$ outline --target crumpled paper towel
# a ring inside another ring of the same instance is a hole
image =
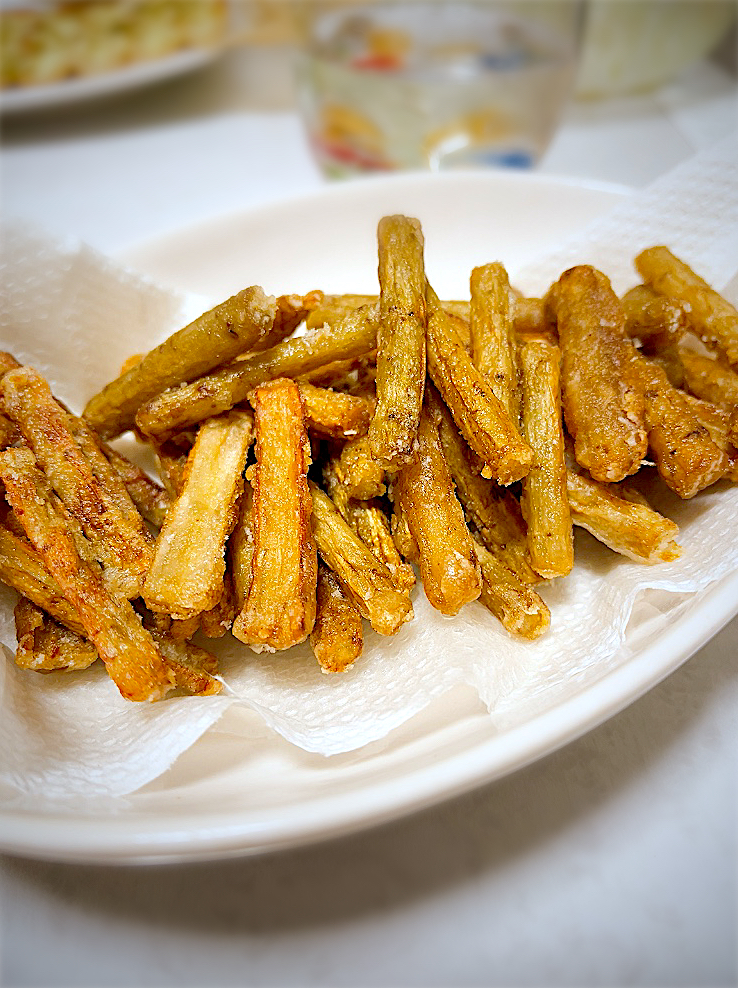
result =
[[[414,597],[415,619],[389,640],[368,631],[364,654],[353,669],[335,677],[321,674],[307,645],[281,654],[256,654],[231,638],[210,644],[220,655],[227,692],[215,698],[178,698],[141,706],[123,701],[99,664],[84,674],[40,676],[16,669],[10,655],[0,666],[0,782],[50,800],[131,793],[163,772],[233,704],[244,704],[259,712],[268,725],[301,748],[326,755],[355,749],[383,736],[460,682],[474,686],[501,730],[518,723],[586,686],[623,661],[623,637],[636,597],[653,589],[693,594],[738,567],[738,540],[727,538],[738,522],[738,488],[721,484],[684,503],[656,484],[658,506],[680,525],[683,554],[677,562],[651,567],[628,562],[579,531],[575,571],[541,591],[552,611],[551,630],[535,644],[513,640],[478,602],[468,606],[450,620],[431,609],[420,587]],[[76,410],[103,382],[100,355],[117,365],[132,352],[146,349],[182,322],[184,299],[175,297],[79,245],[52,243],[24,229],[5,236],[2,276],[6,298],[0,331],[0,345],[47,374],[58,396]],[[731,140],[691,160],[644,192],[637,194],[549,256],[512,275],[515,284],[538,294],[571,263],[593,262],[612,276],[618,292],[636,282],[631,259],[642,247],[665,242],[722,290],[736,271],[738,218],[738,147]],[[12,649],[14,594],[0,587],[0,641]]]

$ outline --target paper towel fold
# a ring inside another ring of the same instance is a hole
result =
[[[458,683],[472,684],[500,727],[507,727],[572,694],[623,661],[622,641],[635,598],[651,589],[693,594],[738,567],[738,545],[727,537],[738,521],[738,489],[721,483],[686,503],[660,490],[660,507],[680,525],[684,553],[678,561],[649,568],[616,556],[579,531],[575,571],[541,591],[552,611],[551,630],[535,644],[513,640],[478,602],[468,606],[454,619],[444,618],[427,603],[421,587],[414,596],[415,619],[390,640],[368,632],[364,654],[354,668],[339,676],[322,676],[307,645],[283,653],[257,655],[231,638],[207,645],[220,654],[227,691],[217,698],[175,698],[149,706],[125,703],[101,667],[76,676],[40,676],[16,669],[10,655],[0,666],[0,780],[24,792],[65,800],[76,795],[123,795],[134,791],[163,772],[233,704],[246,704],[287,739],[309,751],[331,754],[354,749],[380,738]],[[145,349],[181,323],[186,300],[126,271],[80,244],[52,244],[41,234],[17,229],[5,233],[2,262],[4,310],[0,319],[0,345],[45,373],[59,397],[75,409],[110,377],[130,353]],[[738,246],[738,151],[734,138],[694,158],[534,264],[510,275],[527,291],[540,294],[571,263],[592,262],[611,276],[618,292],[635,282],[631,259],[642,247],[665,242],[720,289],[735,275]],[[13,647],[12,593],[0,587],[0,643]]]

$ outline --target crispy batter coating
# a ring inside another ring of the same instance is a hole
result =
[[[527,539],[531,564],[534,570],[547,579],[565,576],[573,567],[573,531],[567,496],[565,451],[560,398],[559,371],[560,349],[543,341],[531,341],[520,348],[520,364],[522,375],[522,434],[533,451],[533,462],[529,473],[522,482],[521,510],[527,525]]]
[[[488,382],[494,395],[505,409],[511,422],[517,425],[520,414],[521,394],[513,313],[514,303],[506,270],[500,262],[494,262],[473,269],[470,278],[471,305],[470,312],[471,354],[473,363]]]
[[[572,469],[567,472],[567,488],[572,518],[575,525],[583,527],[612,550],[639,562],[651,563],[674,561],[682,552],[675,541],[679,526],[657,512],[641,499],[634,499],[621,484],[601,484],[584,473]]]
[[[336,478],[345,490],[345,496],[359,500],[366,500],[383,495],[386,490],[385,471],[381,463],[373,457],[369,437],[361,437],[345,444],[340,453],[332,462],[332,468]]]
[[[461,342],[450,326],[448,319],[433,289],[426,285],[428,319],[427,332],[428,372],[450,410],[460,430],[471,447],[481,458],[483,463],[482,472],[485,477],[493,477],[502,484],[507,485],[521,479],[528,472],[532,458],[532,451],[522,440],[514,424],[484,378],[475,367]]]
[[[345,596],[334,573],[321,562],[318,567],[316,620],[310,636],[310,646],[322,670],[326,672],[342,672],[354,663],[363,650],[363,637],[362,618],[354,604]]]
[[[475,548],[480,566],[482,578],[482,588],[479,601],[497,617],[508,632],[533,641],[546,631],[550,623],[550,610],[540,596],[529,584],[525,583],[493,553],[476,541]]]
[[[426,376],[426,304],[425,300],[424,239],[419,221],[401,214],[381,218],[377,230],[379,265],[380,313],[377,343],[376,407],[369,431],[372,454],[388,469],[394,471],[409,459],[417,431]]]
[[[22,668],[40,672],[62,671],[67,672],[86,670],[98,658],[98,654],[93,644],[75,632],[57,622],[27,598],[21,596],[14,610],[17,645],[15,657],[16,665]]]
[[[278,377],[298,378],[320,367],[338,360],[354,359],[370,352],[376,345],[377,307],[367,307],[349,313],[341,323],[332,328],[313,330],[300,337],[285,340],[268,350],[244,360],[237,360],[212,373],[204,375],[178,387],[171,387],[143,405],[136,415],[136,423],[144,435],[158,442],[168,438],[207,418],[225,411],[244,401],[256,387]]]
[[[417,549],[417,556],[411,560],[419,565],[423,587],[430,603],[445,615],[454,615],[467,603],[478,598],[481,591],[481,576],[473,541],[465,523],[463,509],[455,494],[451,475],[443,455],[437,423],[425,405],[419,427],[415,451],[411,460],[397,475],[392,486],[392,500],[399,507]]]
[[[662,368],[639,354],[634,364],[645,395],[645,415],[650,453],[664,482],[682,498],[690,498],[725,475],[730,467],[729,457],[714,442],[708,430],[695,415],[685,394],[672,386]]]
[[[50,573],[41,555],[25,537],[13,531],[4,524],[0,524],[0,580],[17,591],[55,619],[80,635],[84,634],[84,628],[75,609],[65,597],[62,588]]]
[[[370,623],[373,629],[382,635],[394,635],[405,621],[412,620],[413,610],[408,593],[397,590],[389,571],[360,539],[344,519],[328,495],[311,481],[308,481],[313,501],[313,531],[318,550],[325,563],[335,574],[344,593]]]
[[[274,325],[276,310],[275,298],[266,296],[260,287],[253,285],[221,303],[175,333],[147,354],[124,374],[111,382],[88,402],[83,414],[88,422],[103,439],[109,439],[133,427],[135,415],[140,406],[166,389],[197,378],[214,368],[255,347]]]
[[[144,585],[143,596],[149,609],[167,613],[178,619],[185,619],[209,610],[217,604],[223,589],[224,547],[235,521],[235,506],[243,487],[242,475],[253,436],[253,415],[247,410],[235,411],[210,419],[202,425],[188,459],[182,491],[170,508],[157,540],[154,558]]]
[[[338,460],[334,458],[327,461],[323,467],[323,479],[328,493],[344,519],[380,562],[387,567],[398,590],[409,592],[416,583],[415,573],[412,567],[403,561],[392,536],[390,520],[379,498],[357,500],[349,496],[348,489],[339,479],[337,472]]]
[[[0,452],[0,476],[5,484],[8,499],[31,541],[77,614],[87,636],[95,645],[110,675],[125,698],[136,701],[157,700],[172,689],[174,680],[151,636],[144,628],[129,601],[106,586],[100,569],[80,556],[72,530],[74,521],[54,493],[29,448],[19,447]]]
[[[312,500],[307,487],[307,471],[310,464],[309,446],[304,423],[304,408],[298,385],[290,379],[280,378],[256,389],[252,397],[256,427],[256,465],[249,473],[252,489],[251,521],[253,542],[250,584],[245,604],[233,623],[233,635],[257,650],[281,650],[305,640],[312,630],[315,618],[317,557],[311,531]]]
[[[171,499],[167,492],[153,480],[139,467],[118,451],[104,443],[103,448],[104,454],[123,482],[131,498],[143,518],[157,528],[161,528],[171,503]]]
[[[119,478],[85,426],[68,413],[54,398],[47,382],[32,367],[20,367],[5,374],[0,385],[6,410],[19,427],[44,472],[71,516],[79,522],[96,557],[104,566],[109,579],[129,598],[137,597],[152,557],[152,550],[143,521]]]
[[[738,310],[665,246],[654,246],[641,252],[635,259],[635,265],[642,278],[659,294],[683,304],[688,311],[690,326],[708,348],[713,349],[726,364],[738,372]]]
[[[705,356],[685,347],[680,347],[679,355],[683,369],[683,384],[686,389],[698,398],[723,406],[729,411],[738,407],[738,373],[731,370],[715,359]]]
[[[547,297],[555,313],[562,352],[561,380],[564,416],[567,428],[574,439],[576,460],[597,479],[604,482],[618,481],[638,470],[647,450],[643,385],[631,370],[635,350],[625,336],[623,309],[605,275],[588,265],[581,265],[564,272]]]
[[[512,493],[500,487],[493,481],[482,477],[479,472],[479,465],[473,452],[464,441],[447,409],[434,389],[429,388],[427,394],[428,405],[436,419],[445,459],[455,484],[456,494],[463,506],[467,521],[475,529],[480,541],[526,584],[539,583],[541,578],[531,567],[527,541],[527,530],[518,501]]]
[[[318,436],[340,439],[348,439],[365,435],[368,430],[374,408],[374,402],[372,398],[356,396],[327,388],[317,387],[307,382],[300,382],[300,390],[304,405],[307,427]]]

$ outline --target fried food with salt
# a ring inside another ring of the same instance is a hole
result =
[[[522,435],[534,453],[530,471],[522,482],[521,510],[527,525],[527,540],[531,567],[545,579],[565,576],[573,567],[573,541],[572,524],[567,496],[565,451],[559,379],[560,348],[543,341],[531,341],[521,347],[519,356],[522,378]]]
[[[412,619],[413,611],[408,592],[398,591],[388,569],[359,538],[342,516],[329,496],[313,482],[308,481],[313,501],[313,532],[320,556],[328,567],[334,572],[344,593],[376,632],[383,635],[394,635],[404,623]]]
[[[362,357],[376,347],[377,307],[366,307],[351,312],[336,327],[315,329],[301,336],[288,339],[265,351],[243,360],[236,360],[214,372],[206,374],[178,387],[170,387],[143,405],[136,414],[136,424],[145,436],[158,442],[171,437],[199,422],[225,411],[244,401],[255,388],[277,377],[299,378],[318,368],[336,361]]]
[[[153,561],[144,585],[143,597],[150,610],[164,612],[177,619],[186,619],[209,610],[219,602],[225,569],[224,547],[235,521],[235,506],[243,488],[243,473],[249,448],[253,438],[253,415],[244,408],[210,419],[202,425],[188,458],[183,487],[170,509],[157,539]]]
[[[233,623],[232,633],[255,650],[282,650],[305,640],[312,630],[315,619],[317,558],[311,527],[312,500],[307,485],[307,473],[310,463],[310,448],[304,421],[304,408],[299,386],[289,378],[279,378],[256,389],[250,399],[254,408],[256,432],[256,465],[248,471],[252,492],[251,520],[253,545],[251,561],[251,580],[245,604]]]
[[[417,553],[410,561],[419,565],[423,587],[430,603],[444,615],[455,615],[466,604],[479,597],[481,590],[481,576],[472,538],[467,528],[462,507],[455,493],[452,479],[441,448],[438,422],[424,403],[413,458],[397,474],[392,484],[391,495],[394,504],[398,505],[411,534]]]
[[[547,298],[556,320],[562,353],[561,376],[563,411],[567,429],[574,439],[576,460],[601,482],[616,482],[638,471],[647,449],[643,384],[631,369],[636,350],[625,336],[625,320],[622,306],[605,275],[589,265],[580,265],[565,271],[549,292]]]
[[[410,458],[417,431],[426,377],[426,321],[424,239],[419,220],[402,215],[383,216],[378,225],[378,270],[380,290],[379,324],[377,338],[376,406],[369,430],[369,437],[373,456],[390,471],[395,471]]]
[[[310,644],[314,655],[322,670],[332,673],[343,671],[353,664],[363,651],[363,635],[362,618],[356,606],[344,595],[336,575],[321,562],[318,567],[317,588],[317,604],[315,624],[310,635]]]
[[[133,427],[139,407],[166,389],[196,379],[216,367],[233,359],[239,354],[253,350],[273,327],[276,313],[276,299],[267,296],[259,286],[251,286],[222,302],[170,336],[147,354],[124,374],[113,380],[87,402],[83,416],[102,439],[110,439]]]
[[[690,327],[708,348],[715,351],[720,359],[734,370],[738,372],[738,310],[725,298],[716,291],[687,264],[676,256],[666,246],[654,246],[639,253],[635,259],[635,266],[644,281],[659,294],[683,304],[687,308]]]
[[[438,298],[432,287],[426,283],[427,310],[428,314],[427,341],[428,373],[450,410],[460,430],[471,447],[482,458],[482,476],[492,477],[505,486],[519,480],[528,472],[532,459],[532,452],[522,439],[504,407],[496,397],[487,382],[474,365],[458,336],[453,330]]]

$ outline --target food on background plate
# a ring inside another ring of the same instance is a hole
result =
[[[450,617],[479,600],[521,642],[535,640],[556,620],[539,591],[576,565],[572,528],[578,526],[627,559],[654,565],[679,558],[678,526],[649,505],[638,482],[655,474],[680,498],[689,498],[720,480],[738,481],[738,380],[731,358],[736,311],[665,248],[651,248],[636,259],[645,281],[618,299],[605,274],[584,263],[564,272],[542,298],[524,298],[511,285],[503,263],[493,260],[470,273],[470,300],[440,301],[425,272],[421,223],[412,217],[388,216],[378,225],[379,292],[376,296],[311,294],[269,297],[255,285],[220,304],[143,356],[137,356],[76,416],[60,403],[38,371],[0,353],[0,478],[4,500],[0,528],[0,579],[16,591],[17,665],[41,672],[81,672],[100,658],[123,696],[140,702],[178,693],[209,695],[221,689],[216,657],[196,641],[231,634],[257,653],[288,649],[307,640],[322,672],[341,673],[359,660],[364,644],[363,620],[380,635],[394,636],[414,615],[411,597],[418,573],[430,605]],[[151,477],[108,443],[132,427],[158,460],[160,478]]]

